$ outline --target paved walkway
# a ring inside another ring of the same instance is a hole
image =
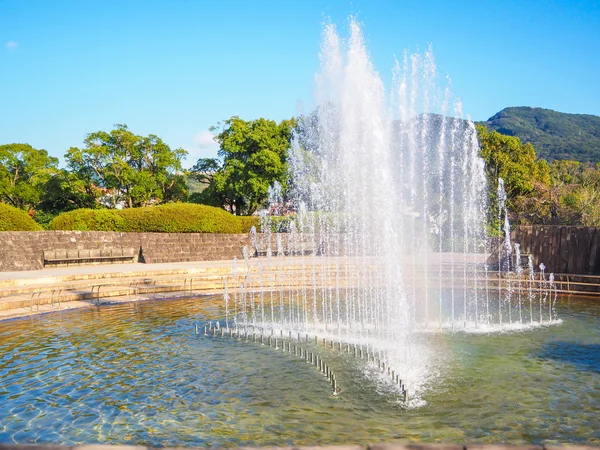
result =
[[[105,302],[132,301],[147,299],[158,292],[180,292],[191,288],[193,278],[193,292],[198,293],[218,293],[223,291],[222,278],[230,274],[233,266],[233,261],[229,260],[207,261],[145,264],[137,263],[63,266],[30,271],[0,272],[0,319],[28,316],[57,310],[87,307]],[[264,258],[250,260],[255,269],[260,261],[272,270],[278,270],[281,264],[287,268],[309,266],[313,264],[327,264],[336,265],[350,262],[344,257],[287,256],[283,258],[274,258],[270,263]],[[465,261],[465,254],[432,254],[428,259],[430,263],[446,265],[451,262],[458,263]],[[369,267],[373,261],[368,257],[354,259],[353,263]],[[468,263],[484,261],[484,255],[469,255]],[[239,269],[244,270],[244,261],[238,264]]]
[[[232,260],[146,264],[141,263],[89,265],[57,267],[31,271],[0,272],[0,320],[19,318],[63,310],[95,307],[97,304],[145,300],[156,296],[156,286],[166,281],[170,282],[181,278],[179,284],[183,285],[183,277],[189,276],[212,277],[217,274],[229,273],[232,266]],[[207,290],[212,288],[214,292],[221,292],[209,281],[204,283]],[[175,291],[182,288],[177,286],[167,287],[167,291]],[[154,283],[145,289],[141,288],[148,280]],[[106,285],[100,293],[99,284]]]
[[[26,271],[0,272],[0,281],[13,281],[18,285],[20,280],[24,280],[24,284],[31,280],[41,284],[45,280],[53,278],[63,278],[80,275],[109,274],[131,274],[131,275],[155,272],[182,270],[190,270],[212,268],[231,267],[233,261],[229,260],[221,260],[218,261],[182,262],[172,263],[157,263],[153,264],[137,263],[110,264],[94,265],[77,265],[49,268],[40,270]]]
[[[144,273],[181,270],[198,271],[209,268],[232,267],[232,260],[219,260],[217,261],[179,262],[169,263],[132,263],[88,265],[76,265],[50,268],[46,268],[41,270],[25,271],[0,272],[0,281],[15,281],[17,285],[19,280],[34,280],[39,281],[50,278],[57,278],[81,275],[107,274],[136,273]],[[442,254],[432,253],[426,259],[431,263],[436,264],[440,263],[445,264],[452,262],[459,264],[463,262],[478,263],[485,261],[486,255],[477,254],[471,255],[443,253]],[[288,259],[313,261],[315,257],[309,256],[304,258],[296,257],[285,257]],[[329,261],[342,260],[342,257],[328,257]]]

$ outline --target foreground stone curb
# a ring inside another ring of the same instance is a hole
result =
[[[279,447],[275,446],[259,447],[240,447],[236,450],[342,450],[600,450],[600,447],[592,446],[564,445],[541,446],[531,445],[498,445],[494,444],[486,445],[435,444],[387,444],[383,443],[360,446],[356,445],[307,446],[283,446]],[[172,448],[164,447],[159,448],[155,447],[120,445],[103,445],[95,444],[70,446],[31,444],[0,444],[0,450],[186,450],[203,449],[203,447],[176,447]]]

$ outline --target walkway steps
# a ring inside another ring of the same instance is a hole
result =
[[[281,291],[306,286],[319,290],[331,286],[322,284],[336,282],[338,287],[356,287],[355,269],[365,274],[378,269],[369,258],[349,260],[343,258],[287,257],[283,259],[275,258],[269,261],[265,258],[251,259],[249,268],[243,261],[238,261],[234,276],[233,261],[217,261],[190,263],[156,264],[125,264],[100,267],[96,266],[74,267],[26,272],[0,273],[0,319],[15,315],[31,315],[49,309],[62,308],[67,303],[80,307],[106,302],[138,300],[161,294],[185,293],[194,295],[223,293],[226,285],[232,294],[242,286],[255,293],[266,288]],[[532,286],[534,291],[548,291],[547,282],[537,279],[530,283],[527,272],[523,274],[520,282],[514,275],[508,280],[505,275],[490,271],[486,280],[481,276],[465,276],[465,270],[451,270],[443,266],[427,272],[427,276],[433,288],[439,287],[448,288],[453,284],[457,289],[474,287],[496,289],[505,289],[510,283],[511,289],[516,290],[519,285],[524,292]],[[600,276],[559,275],[555,275],[557,293],[600,296]],[[407,269],[403,273],[407,283],[415,282],[418,289],[423,289],[424,271],[418,270],[413,272]],[[322,271],[329,275],[324,278],[317,275]],[[245,278],[248,272],[252,273],[250,279]],[[313,270],[314,266],[318,268],[315,276]]]

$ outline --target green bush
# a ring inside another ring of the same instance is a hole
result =
[[[242,233],[241,221],[234,216],[222,209],[205,205],[185,203],[174,203],[157,206],[127,209],[119,211],[125,222],[125,227],[123,231],[134,232],[142,232],[217,233]]]
[[[52,220],[49,225],[49,230],[66,230],[89,231],[122,231],[125,226],[125,220],[121,217],[120,212],[116,210],[98,209],[77,209],[72,211],[66,212],[59,215]]]
[[[40,210],[36,210],[33,217],[34,221],[40,225],[43,229],[48,230],[51,222],[58,214],[44,211]]]
[[[285,216],[274,216],[270,217],[271,229],[272,232],[281,233],[288,233],[291,229],[291,225],[292,221],[296,220],[296,215],[289,215]]]
[[[260,231],[260,224],[258,216],[236,216],[236,219],[240,222],[241,226],[241,233],[249,233],[253,225],[257,231]]]
[[[81,209],[61,214],[50,223],[50,229],[57,230],[86,230],[131,232],[225,233],[229,234],[244,233],[250,230],[251,225],[247,225],[250,221],[243,218],[234,216],[222,209],[205,205],[185,203],[174,203],[156,206],[118,210],[99,209],[101,210]]]
[[[42,229],[26,212],[17,208],[1,203],[0,204],[0,231],[37,231]]]

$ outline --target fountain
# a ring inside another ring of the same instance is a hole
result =
[[[291,174],[289,200],[297,214],[290,221],[284,251],[280,233],[275,244],[272,233],[278,230],[271,213],[281,213],[284,201],[278,184],[270,192],[270,208],[260,213],[262,236],[251,230],[251,251],[245,250],[241,312],[235,316],[235,327],[265,333],[330,340],[342,345],[364,347],[366,355],[374,355],[373,364],[403,375],[411,386],[418,389],[419,379],[425,376],[429,349],[418,336],[424,332],[450,329],[488,331],[524,327],[523,316],[529,316],[528,325],[552,322],[555,297],[550,280],[536,278],[533,267],[528,267],[529,283],[523,281],[524,273],[518,246],[513,253],[503,180],[498,183],[498,236],[505,236],[488,261],[486,228],[488,220],[487,185],[474,124],[463,116],[461,101],[453,98],[448,85],[440,89],[432,49],[422,54],[404,54],[403,61],[396,63],[392,93],[387,96],[380,78],[370,62],[359,25],[352,20],[348,42],[343,42],[332,25],[325,26],[321,54],[321,69],[317,77],[317,106],[313,112],[300,118],[290,157]],[[266,255],[253,270],[250,255]],[[272,255],[276,244],[277,256],[290,255],[285,261]],[[527,290],[529,302],[522,301]]]
[[[600,330],[597,326],[598,303],[581,297],[557,304],[553,276],[512,242],[503,187],[498,185],[498,213],[493,239],[487,238],[487,188],[473,124],[463,118],[461,103],[453,98],[448,87],[438,89],[433,54],[405,55],[395,71],[393,93],[388,96],[369,61],[358,24],[351,23],[351,38],[344,44],[331,26],[325,27],[321,70],[317,80],[318,103],[313,113],[301,118],[290,161],[293,171],[288,198],[276,184],[270,191],[270,207],[261,213],[261,233],[253,230],[249,244],[223,277],[223,295],[173,298],[45,315],[0,324],[0,443],[41,443],[75,445],[89,443],[171,446],[234,447],[286,445],[301,446],[385,442],[462,442],[554,445],[558,442],[597,445]],[[557,312],[566,319],[561,327],[546,327],[559,321]]]

